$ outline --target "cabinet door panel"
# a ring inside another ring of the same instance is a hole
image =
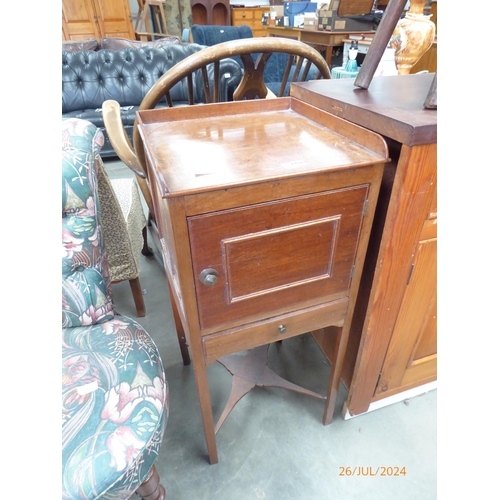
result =
[[[309,299],[347,292],[350,286],[351,273],[357,247],[364,206],[369,190],[367,184],[353,188],[343,189],[218,212],[189,218],[189,234],[201,327],[208,328],[237,319],[267,312],[271,315],[284,304],[300,303]],[[203,270],[214,268],[219,274],[217,283],[213,286],[205,286],[198,278]]]
[[[416,383],[420,385],[426,381],[421,378],[436,379],[437,339],[436,275],[437,249],[437,239],[430,239],[420,242],[413,265],[413,269],[389,346],[376,392],[379,395],[399,389],[404,390],[405,386],[410,387]]]
[[[62,13],[63,31],[65,39],[70,40],[82,40],[90,38],[100,38],[96,15],[94,11],[93,5],[91,0],[81,0],[75,1],[63,0],[62,5]]]
[[[112,1],[106,0],[95,0],[96,11],[97,11],[101,26],[102,37],[121,37],[131,39],[135,39],[135,33],[133,28],[131,15],[128,0],[116,0]]]

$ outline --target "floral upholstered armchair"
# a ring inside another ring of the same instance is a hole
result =
[[[95,499],[118,500],[127,499],[135,493],[149,500],[164,500],[165,492],[154,466],[161,444],[168,415],[168,387],[158,349],[146,331],[135,321],[116,312],[112,301],[110,279],[97,195],[97,172],[100,149],[104,140],[102,133],[90,122],[77,119],[69,119],[62,122],[62,434],[62,499],[86,500]]]

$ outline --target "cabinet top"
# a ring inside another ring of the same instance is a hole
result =
[[[162,197],[178,196],[297,177],[335,170],[341,170],[387,162],[387,146],[382,137],[331,115],[300,101],[290,98],[278,98],[183,107],[138,111],[139,130],[144,143],[146,154],[162,189]]]
[[[428,110],[423,107],[435,73],[374,77],[368,89],[355,88],[353,79],[318,80],[302,83],[291,84],[291,95],[335,115],[367,128],[409,146],[437,143],[437,110]]]

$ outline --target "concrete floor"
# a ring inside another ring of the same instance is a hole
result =
[[[170,390],[170,414],[161,451],[157,461],[157,468],[169,500],[327,500],[331,499],[380,500],[429,500],[437,498],[437,390],[348,420],[342,419],[342,407],[347,395],[346,387],[341,386],[332,425],[322,425],[323,401],[278,388],[255,388],[238,403],[217,434],[219,463],[213,466],[208,463],[200,410],[192,366],[183,365],[177,341],[162,264],[156,255],[149,258],[141,256],[141,285],[144,291],[147,313],[144,318],[137,318],[131,292],[128,283],[113,285],[114,301],[118,312],[136,318],[151,335],[160,349]],[[330,367],[310,334],[305,335],[271,345],[269,352],[269,364],[280,376],[314,391],[325,393]],[[218,419],[226,403],[231,385],[231,376],[218,362],[208,366],[208,372],[214,418]],[[104,161],[110,177],[131,176],[130,171],[118,161]]]

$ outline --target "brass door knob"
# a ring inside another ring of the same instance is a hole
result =
[[[199,280],[206,286],[213,286],[217,283],[218,277],[218,273],[215,269],[211,268],[207,268],[202,271],[199,276]]]

